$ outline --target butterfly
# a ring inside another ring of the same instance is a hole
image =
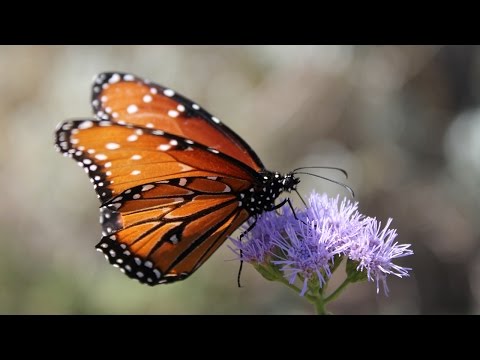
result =
[[[232,233],[248,220],[254,220],[264,212],[275,210],[287,203],[289,199],[277,200],[280,194],[295,190],[299,180],[294,171],[284,174],[266,169],[257,155],[243,139],[199,105],[173,90],[131,74],[116,72],[105,72],[94,77],[91,102],[95,119],[69,120],[58,124],[55,135],[55,146],[58,151],[75,160],[89,176],[100,202],[100,222],[102,226],[102,237],[96,247],[112,265],[117,267],[129,277],[152,286],[182,280],[194,273],[220,246]]]

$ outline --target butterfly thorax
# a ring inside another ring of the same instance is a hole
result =
[[[238,197],[242,207],[243,207],[252,215],[259,215],[267,211],[273,211],[276,207],[275,200],[285,191],[289,192],[296,189],[296,185],[299,183],[299,179],[295,177],[293,173],[288,173],[283,175],[278,172],[273,172],[266,170],[259,172],[258,181],[250,188],[243,192],[239,193]]]

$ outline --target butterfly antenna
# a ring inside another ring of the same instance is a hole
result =
[[[325,180],[336,184],[343,187],[344,188],[349,191],[352,197],[354,198],[355,196],[353,189],[351,188],[347,185],[337,181],[318,175],[310,173],[304,172],[295,172],[295,174],[299,174],[308,175],[320,178]]]
[[[336,167],[320,166],[315,166],[313,167],[301,167],[293,170],[294,173],[298,171],[298,170],[313,169],[329,169],[338,171],[344,174],[344,175],[348,180],[348,175],[347,171],[341,168]]]

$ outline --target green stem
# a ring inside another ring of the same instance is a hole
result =
[[[315,302],[314,303],[315,310],[317,315],[327,315],[327,313],[325,307],[325,301],[322,296],[318,297],[317,297]]]
[[[284,284],[294,291],[298,294],[302,293],[301,292],[301,289],[294,285],[289,283],[283,276],[281,277],[280,277],[276,280]],[[311,295],[307,294],[304,295],[304,296],[310,303],[315,304],[317,300],[317,298]]]
[[[325,304],[331,301],[336,299],[345,288],[350,282],[350,279],[348,278],[344,280],[344,281],[337,289],[326,298],[325,297],[324,302]]]
[[[274,280],[282,283],[294,291],[298,294],[302,293],[300,289],[296,286],[294,284],[290,284],[288,280],[284,278],[282,274],[271,267],[267,266],[261,268],[264,273],[268,273],[270,280]],[[305,294],[305,298],[311,303],[315,303],[316,299],[317,298],[311,295]]]

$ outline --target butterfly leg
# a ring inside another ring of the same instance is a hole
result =
[[[276,210],[280,208],[286,204],[287,202],[293,214],[295,219],[298,221],[300,221],[306,225],[306,223],[302,220],[297,217],[295,210],[289,198],[286,198],[280,203],[276,205],[272,208],[272,210]]]
[[[242,255],[243,257],[243,252],[240,248],[240,258],[241,256],[240,264],[237,277],[237,284],[240,289],[241,287],[241,281],[240,283],[241,274],[243,266],[243,262]]]
[[[243,252],[240,248],[240,259],[241,257],[239,269],[237,277],[237,282],[239,289],[241,286],[241,281],[240,283],[241,274],[243,266],[243,262],[242,258],[243,256]],[[255,215],[254,222],[240,235],[239,240],[241,241],[244,236],[255,227],[257,219],[257,218]]]

